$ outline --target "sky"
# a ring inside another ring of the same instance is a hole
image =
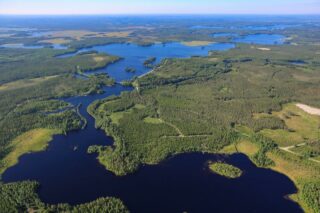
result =
[[[49,15],[74,15],[83,14],[87,15],[92,14],[320,14],[320,0],[0,0],[0,14],[13,14],[24,15],[28,14],[42,15],[40,14]]]

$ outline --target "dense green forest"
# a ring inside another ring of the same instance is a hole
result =
[[[126,92],[120,96],[97,101],[90,106],[88,110],[96,119],[96,127],[104,130],[115,139],[115,147],[94,146],[89,148],[89,153],[99,152],[98,160],[109,170],[118,175],[124,175],[137,170],[141,164],[155,164],[172,155],[187,152],[216,152],[229,145],[245,139],[257,146],[259,151],[250,157],[255,164],[262,167],[276,167],[278,163],[269,157],[270,153],[278,153],[281,143],[263,131],[281,131],[287,134],[300,134],[299,129],[295,130],[287,120],[288,116],[299,116],[294,110],[285,117],[277,116],[283,109],[286,104],[299,102],[320,107],[320,90],[319,55],[314,54],[318,47],[312,46],[296,47],[292,46],[274,47],[269,50],[260,50],[249,45],[240,45],[234,49],[223,53],[212,52],[209,57],[203,58],[196,57],[188,59],[166,59],[159,65],[150,74],[137,79],[133,84],[136,89],[130,93]],[[297,188],[308,187],[309,181],[320,178],[319,174],[311,178],[299,177],[306,185],[300,184]],[[306,198],[309,207],[312,198],[303,196],[304,192],[300,190],[299,198],[302,203]],[[302,66],[289,63],[292,59],[303,60],[307,63]],[[317,162],[306,159],[313,169],[318,168]],[[305,137],[305,140],[317,144],[320,142]],[[250,134],[242,131],[242,127],[250,128]],[[314,193],[311,197],[316,195],[317,190],[308,190]]]
[[[285,123],[279,118],[274,116],[264,116],[256,117],[252,115],[262,113],[269,114],[275,111],[280,111],[282,104],[298,101],[319,106],[319,97],[302,95],[303,91],[320,91],[318,85],[319,80],[315,78],[308,82],[300,81],[293,76],[295,72],[301,72],[299,67],[294,67],[281,60],[282,52],[274,59],[270,58],[267,64],[265,58],[256,54],[259,50],[252,50],[251,57],[243,54],[233,54],[239,52],[246,53],[250,47],[246,46],[241,46],[236,49],[223,54],[213,53],[211,57],[207,58],[177,59],[167,59],[150,74],[138,80],[133,84],[137,85],[136,90],[130,93],[125,93],[119,98],[96,102],[89,108],[89,112],[96,118],[97,127],[103,128],[116,139],[116,147],[112,152],[112,148],[95,147],[102,153],[99,158],[108,168],[117,173],[124,174],[126,170],[131,171],[141,163],[153,164],[172,154],[191,151],[202,151],[213,152],[230,143],[238,138],[235,126],[240,125],[248,126],[256,132],[265,129],[286,129]],[[274,145],[269,145],[268,140],[255,137],[255,141],[260,141],[261,151],[253,158],[262,166],[272,164],[269,162],[263,162],[263,157]],[[314,65],[310,65],[307,69],[314,73],[315,77],[319,76]],[[149,123],[144,119],[148,117],[161,120],[157,123]],[[116,116],[120,118],[115,123],[112,119]],[[311,55],[312,48],[307,54]],[[117,171],[117,167],[122,171]]]
[[[0,184],[0,211],[8,213],[19,212],[45,212],[49,213],[52,212],[89,213],[94,212],[117,213],[125,213],[129,212],[122,202],[119,199],[107,197],[98,199],[89,203],[73,206],[67,204],[49,205],[42,202],[41,201],[36,193],[36,189],[40,186],[35,182],[26,181],[24,182],[5,184]]]

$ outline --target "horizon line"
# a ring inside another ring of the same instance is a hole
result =
[[[263,14],[261,13],[257,14],[253,13],[114,13],[110,14],[104,13],[100,13],[94,14],[96,13],[91,13],[85,14],[87,13],[72,14],[68,13],[64,14],[47,14],[43,13],[35,14],[27,13],[23,14],[7,13],[9,14],[4,13],[0,13],[0,16],[142,16],[146,15],[148,16],[165,15],[169,15],[167,16],[174,15],[180,16],[186,15],[207,16],[231,15],[244,15],[249,16],[247,15],[260,16],[285,16],[289,15],[299,16],[297,15],[306,16],[320,16],[320,13],[267,13]]]

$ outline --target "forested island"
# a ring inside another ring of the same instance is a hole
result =
[[[208,164],[210,171],[211,171],[222,176],[224,176],[228,178],[238,178],[242,175],[242,171],[240,169],[229,164],[218,162],[209,162]]]

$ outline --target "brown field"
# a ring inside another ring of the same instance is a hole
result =
[[[83,30],[67,30],[65,31],[56,31],[49,34],[48,35],[49,37],[56,38],[71,38],[77,40],[79,40],[90,37],[127,37],[133,32],[131,31],[125,31],[107,32],[98,32]],[[61,41],[62,40],[49,39],[49,40],[59,41]]]
[[[205,41],[188,41],[184,42],[180,42],[184,45],[187,46],[195,47],[200,46],[206,46],[214,43],[215,42]]]
[[[55,39],[50,39],[42,40],[38,43],[42,43],[57,44],[66,44],[71,42],[72,41],[67,39],[61,38],[53,38]]]

